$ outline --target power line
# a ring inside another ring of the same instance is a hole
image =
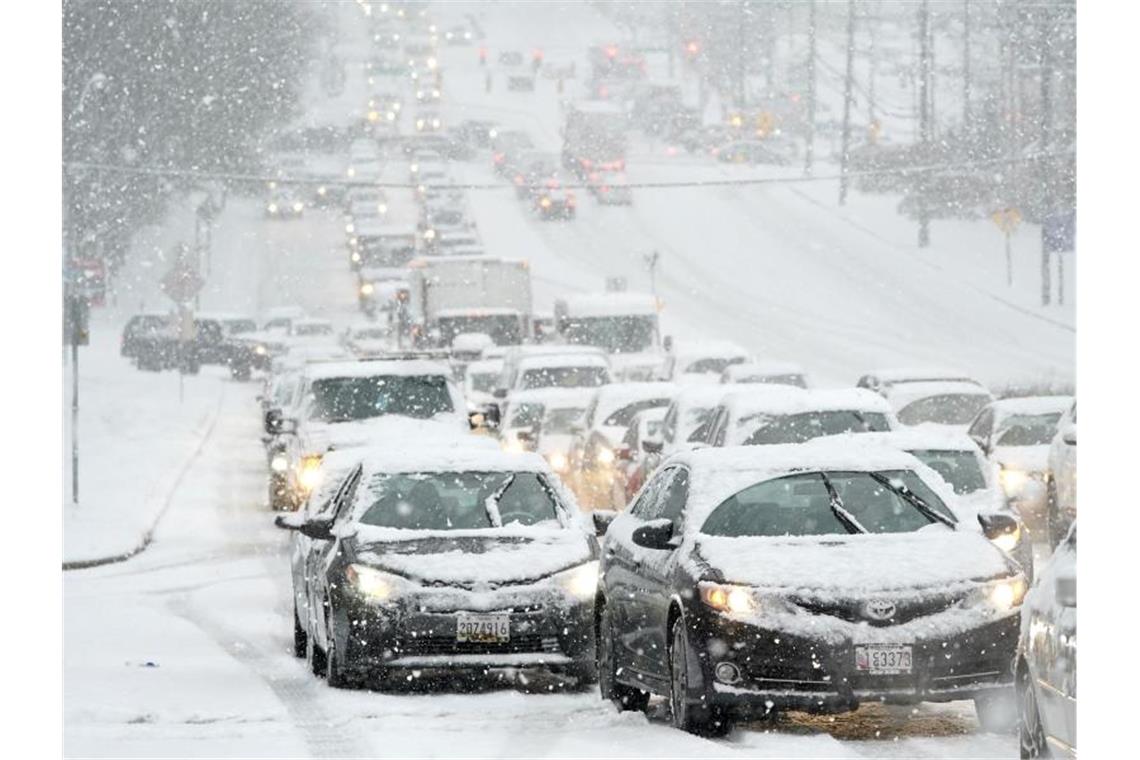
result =
[[[365,179],[345,179],[337,175],[319,175],[297,178],[280,177],[273,175],[116,165],[103,163],[71,161],[63,163],[64,173],[90,172],[177,179],[272,183],[282,186],[343,187],[347,188],[452,190],[476,191],[514,189],[519,187],[535,190],[546,189],[546,184],[517,185],[501,183],[452,183],[446,184],[373,181]],[[612,189],[659,189],[790,184],[840,180],[841,174],[827,175],[702,179],[654,182],[632,182],[608,184]],[[846,172],[847,177],[920,174],[940,171],[1026,163],[1048,159],[1073,157],[1074,151],[1062,151],[1014,157],[1005,157],[961,162],[851,171]],[[560,189],[575,190],[590,190],[591,184],[559,184]]]

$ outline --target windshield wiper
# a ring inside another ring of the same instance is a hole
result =
[[[903,484],[896,485],[888,478],[880,473],[870,472],[870,477],[893,492],[901,496],[923,515],[933,522],[939,522],[954,530],[956,523],[952,519],[933,508]]]
[[[515,473],[511,473],[497,490],[485,499],[484,506],[492,527],[502,527],[502,521],[498,509],[498,503],[505,492],[513,483],[515,478]]]
[[[868,532],[844,506],[836,490],[830,481],[824,473],[820,472],[819,474],[824,483],[826,489],[828,493],[830,509],[837,518],[851,534]]]

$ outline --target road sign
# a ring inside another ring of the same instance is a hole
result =
[[[1047,252],[1069,252],[1075,250],[1075,211],[1071,210],[1047,216],[1042,222],[1043,244]]]
[[[1016,208],[1008,207],[995,211],[991,216],[992,219],[1002,232],[1008,235],[1015,231],[1022,219],[1020,212]]]

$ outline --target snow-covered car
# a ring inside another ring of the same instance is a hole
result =
[[[549,177],[542,182],[540,187],[531,192],[531,211],[542,220],[552,220],[556,219],[567,220],[575,218],[577,201],[575,194],[566,188],[563,182],[558,177]]]
[[[427,83],[423,83],[415,90],[415,98],[418,103],[438,103],[441,98],[441,88]]]
[[[661,429],[668,407],[654,407],[635,414],[617,451],[616,479],[621,485],[624,498],[614,506],[623,509],[639,490],[651,472],[656,469],[657,459],[661,445]]]
[[[731,385],[697,385],[681,387],[666,411],[661,430],[661,449],[657,456],[667,456],[690,446],[690,437],[697,436],[691,443],[697,443],[707,430],[712,416],[720,403],[728,393],[738,389]]]
[[[494,402],[493,392],[502,369],[502,363],[501,359],[482,359],[470,363],[467,367],[464,376],[464,393],[469,411],[482,411],[490,404]]]
[[[738,140],[715,148],[710,152],[718,161],[726,163],[743,164],[751,164],[784,165],[788,163],[788,159],[772,146],[764,141],[748,140]]]
[[[588,189],[599,205],[620,205],[627,206],[633,204],[633,192],[626,175],[622,172],[610,172],[594,171],[589,174],[588,181]]]
[[[703,383],[713,384],[721,382],[722,373],[730,366],[743,364],[752,358],[748,350],[730,341],[718,340],[704,340],[683,344],[675,340],[666,352],[661,375],[662,379],[682,384]]]
[[[763,361],[743,363],[726,367],[721,377],[721,382],[728,384],[748,384],[759,383],[764,384],[787,385],[805,388],[809,387],[807,376],[802,366],[794,362],[780,361]]]
[[[147,345],[148,340],[163,333],[173,315],[166,313],[152,312],[133,315],[124,326],[121,336],[120,347],[120,355],[133,360],[138,357],[142,346]]]
[[[1008,500],[1026,520],[1036,526],[1044,526],[1045,519],[1049,449],[1062,416],[1073,404],[1072,396],[1043,396],[1004,399],[992,402],[980,410],[969,426],[968,434],[999,468],[1000,482]]]
[[[512,176],[518,167],[519,157],[527,151],[533,150],[535,146],[532,138],[527,132],[519,130],[504,130],[492,129],[490,133],[492,156],[492,164],[495,172],[503,176]]]
[[[792,386],[756,385],[733,390],[725,396],[711,415],[704,430],[689,439],[717,447],[802,443],[818,437],[848,433],[885,432],[899,427],[889,406],[880,396],[861,389],[806,390]]]
[[[856,383],[856,387],[868,389],[878,393],[885,394],[895,387],[908,384],[940,381],[972,383],[982,387],[981,383],[962,370],[946,367],[905,367],[903,368],[886,368],[875,370],[861,376]]]
[[[550,387],[575,388],[596,388],[611,382],[608,360],[602,352],[592,349],[584,351],[573,351],[571,347],[555,345],[529,347],[505,359],[503,374],[496,392],[496,398],[508,398],[510,393],[516,391]]]
[[[597,541],[569,494],[538,455],[518,455],[456,445],[427,449],[363,451],[325,502],[277,522],[311,540],[293,552],[295,654],[305,653],[313,673],[326,675],[330,686],[342,688],[441,671],[482,673],[502,668],[540,668],[566,675],[580,684],[595,681],[593,607],[598,567]]]
[[[673,725],[692,732],[723,734],[738,720],[767,716],[789,709],[826,713],[855,710],[863,702],[913,703],[973,699],[985,730],[1005,729],[1012,714],[1012,664],[1026,582],[1017,565],[987,539],[979,522],[962,519],[951,508],[954,498],[939,478],[909,454],[875,445],[860,448],[849,441],[820,441],[772,447],[760,458],[750,448],[706,449],[676,454],[650,479],[630,508],[610,521],[603,542],[597,613],[600,694],[622,710],[645,709],[651,693],[669,697]]]
[[[1056,757],[1076,758],[1077,698],[1076,690],[1077,668],[1077,532],[1075,521],[1057,546],[1051,559],[1026,597],[1023,608],[1016,666],[1016,684],[1019,706],[1019,746],[1021,758]]]
[[[283,306],[270,308],[262,315],[262,330],[270,332],[281,332],[288,335],[293,321],[306,318],[308,314],[299,306]]]
[[[575,388],[545,387],[536,389],[518,391],[512,394],[507,413],[499,424],[499,435],[503,448],[508,451],[540,451],[543,434],[571,436],[591,403],[596,392],[594,388]],[[544,424],[547,420],[547,411],[559,410],[550,421],[560,431],[556,433],[545,429]],[[566,441],[555,447],[567,452],[570,446]],[[561,474],[565,474],[567,467],[563,466],[553,468]]]
[[[1075,401],[1061,418],[1049,450],[1047,468],[1047,532],[1051,546],[1056,546],[1076,518],[1077,407]]]
[[[343,339],[346,348],[358,357],[363,358],[379,356],[391,349],[393,341],[392,327],[386,323],[369,321],[350,326],[345,333]]]
[[[321,459],[330,450],[386,442],[398,449],[414,439],[419,445],[429,440],[449,440],[468,433],[470,427],[463,400],[445,364],[425,360],[375,359],[366,361],[314,362],[304,367],[295,405],[289,410],[278,410],[272,427],[281,436],[281,445],[270,461],[269,499],[272,509],[295,509],[312,490]]]
[[[300,195],[282,190],[278,190],[271,193],[265,202],[264,211],[266,219],[281,219],[300,218],[303,214],[305,207],[305,202]]]
[[[663,382],[633,382],[604,385],[595,395],[585,415],[582,427],[576,431],[569,458],[570,473],[569,480],[582,506],[589,509],[623,507],[625,503],[624,484],[618,476],[618,451],[628,428],[636,414],[648,409],[668,407],[678,389],[675,384]]]
[[[554,305],[555,327],[562,340],[568,344],[596,346],[607,351],[615,378],[624,381],[647,381],[660,377],[665,355],[660,349],[659,309],[661,303],[652,294],[627,291],[607,291],[600,293],[583,293],[556,299]]]
[[[475,37],[474,32],[466,26],[462,25],[456,25],[446,30],[443,35],[446,44],[451,45],[469,45]]]
[[[901,424],[910,426],[926,424],[935,424],[965,430],[978,413],[993,397],[986,388],[970,381],[952,381],[905,382],[893,385],[882,393],[890,403]]]
[[[442,121],[438,111],[424,111],[420,110],[415,117],[415,125],[416,131],[421,133],[432,132],[438,132],[442,127]]]

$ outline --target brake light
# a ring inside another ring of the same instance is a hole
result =
[[[505,157],[504,153],[495,153],[493,156],[493,162],[497,164],[502,163]]]

